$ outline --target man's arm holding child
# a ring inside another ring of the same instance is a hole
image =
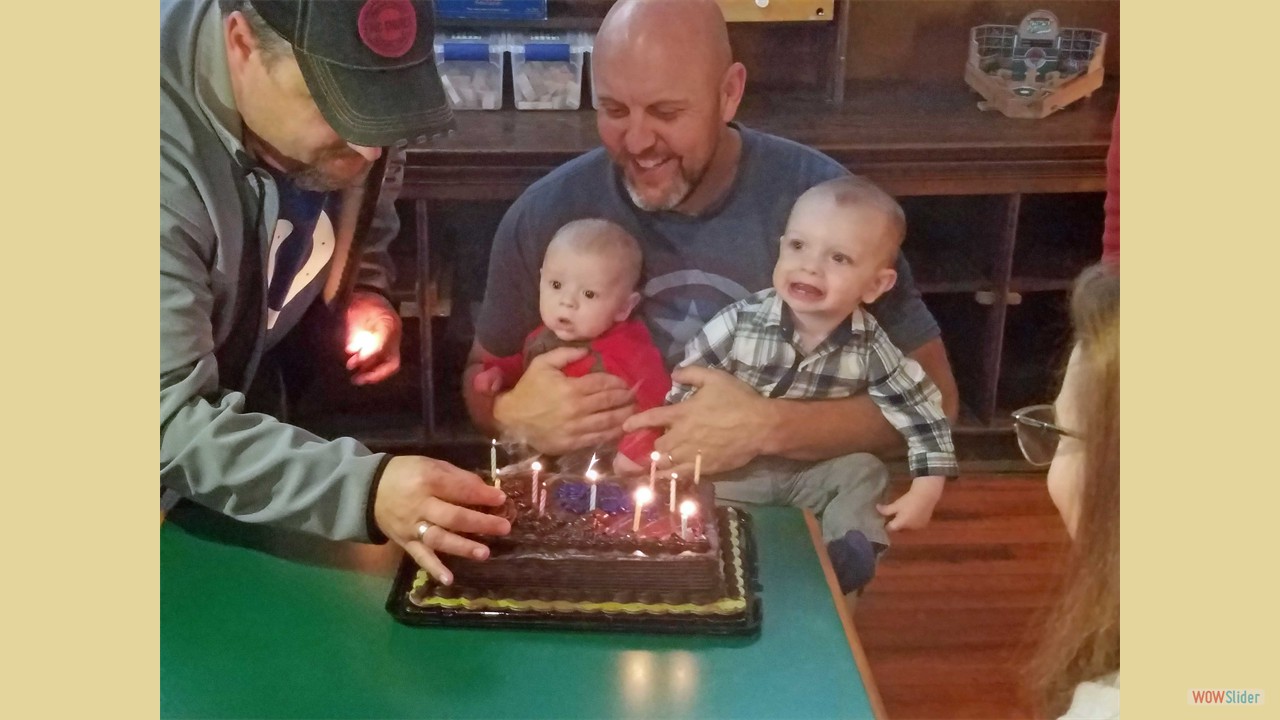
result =
[[[564,367],[586,356],[588,348],[557,348],[533,359],[515,386],[494,396],[486,396],[473,388],[473,377],[483,370],[486,351],[477,341],[472,347],[462,385],[465,402],[474,424],[483,431],[492,435],[518,439],[547,454],[562,454],[576,449],[613,442],[622,436],[622,423],[632,412],[633,393],[624,380],[608,373],[591,373],[574,379],[563,374]]]
[[[801,460],[819,460],[855,452],[868,452],[882,456],[901,454],[906,446],[900,433],[884,418],[883,413],[867,393],[835,400],[788,400],[763,398],[754,388],[728,373],[703,367],[686,367],[673,372],[673,381],[698,389],[688,400],[634,416],[625,426],[629,429],[654,425],[668,428],[656,449],[675,458],[675,472],[688,473],[699,450],[703,455],[703,471],[711,473],[737,469],[759,455],[774,455]],[[943,411],[950,420],[957,415],[958,394],[941,338],[933,338],[910,354],[941,390]]]
[[[869,394],[861,393],[849,398],[824,401],[781,401],[775,410],[780,416],[770,434],[777,439],[764,454],[778,454],[795,459],[818,460],[852,452],[869,452],[884,457],[900,456],[906,448],[903,436],[885,418],[880,408]],[[943,413],[950,422],[958,416],[958,391],[941,338],[933,338],[908,355],[921,367],[941,392]],[[782,451],[773,453],[774,445]]]

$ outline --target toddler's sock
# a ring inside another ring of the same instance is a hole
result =
[[[861,531],[851,530],[843,536],[828,543],[827,548],[842,593],[848,593],[862,588],[869,583],[874,576],[876,567],[876,550],[874,545]]]

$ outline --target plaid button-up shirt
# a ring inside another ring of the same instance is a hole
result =
[[[908,445],[908,460],[913,477],[936,475],[951,477],[959,475],[950,428],[941,408],[941,393],[916,362],[902,354],[871,315],[860,308],[807,356],[796,344],[793,325],[774,289],[758,292],[721,310],[688,344],[681,366],[697,365],[726,370],[771,398],[800,399],[844,398],[866,389],[889,422],[905,437]],[[680,402],[692,393],[693,387],[676,383],[666,398],[668,403]]]

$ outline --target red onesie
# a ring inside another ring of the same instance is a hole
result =
[[[630,319],[616,324],[598,338],[587,342],[567,342],[561,340],[543,324],[526,336],[523,354],[485,359],[485,368],[496,367],[502,372],[504,389],[516,384],[533,358],[557,347],[589,347],[592,352],[562,370],[567,377],[579,377],[595,371],[607,372],[625,380],[635,391],[637,412],[663,405],[671,384],[671,379],[645,325],[640,320]],[[655,441],[661,433],[653,428],[627,434],[620,442],[618,451],[639,465],[646,466]]]

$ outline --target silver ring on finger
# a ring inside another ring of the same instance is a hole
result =
[[[426,534],[432,526],[427,520],[420,520],[416,527],[416,537],[419,542],[425,542],[424,539]]]

